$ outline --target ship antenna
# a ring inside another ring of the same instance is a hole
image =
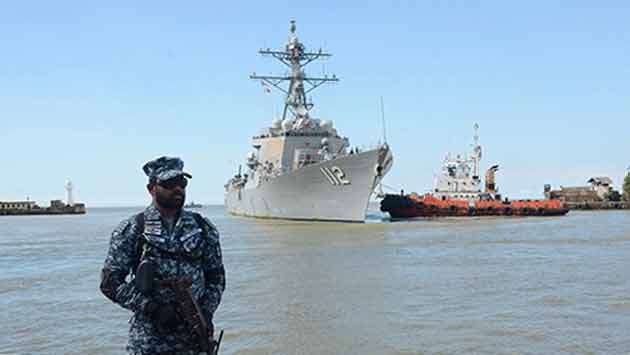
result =
[[[473,178],[478,178],[479,174],[479,162],[481,158],[482,155],[482,151],[480,146],[479,145],[479,136],[478,131],[479,127],[478,123],[475,123],[473,127],[474,129],[474,137],[473,135],[474,142],[473,153],[474,151],[473,160]]]
[[[385,117],[384,110],[384,103],[382,95],[380,98],[380,103],[381,117],[382,123],[383,135],[384,143],[387,144],[386,129]]]
[[[304,67],[315,60],[329,58],[331,54],[325,53],[320,49],[316,51],[308,51],[304,45],[300,42],[296,33],[296,25],[295,20],[291,20],[289,29],[290,33],[288,42],[283,50],[272,50],[268,48],[259,50],[259,54],[275,58],[288,67],[290,71],[288,75],[273,75],[261,76],[254,73],[250,75],[250,79],[259,80],[280,91],[285,95],[284,110],[282,116],[282,120],[287,119],[287,115],[289,114],[295,117],[307,116],[313,105],[311,101],[306,98],[309,93],[323,84],[331,82],[337,82],[340,80],[333,74],[330,78],[327,74],[320,77],[311,77],[305,74]],[[282,86],[283,82],[288,82],[288,86]]]
[[[479,125],[476,122],[473,127],[474,129],[474,134],[473,139],[474,137],[474,143],[475,147],[478,146],[479,135],[478,134]]]

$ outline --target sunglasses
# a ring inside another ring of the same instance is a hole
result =
[[[187,179],[182,177],[179,177],[171,179],[164,181],[158,182],[159,186],[166,189],[171,190],[178,186],[182,188],[183,189],[185,189],[188,183]]]

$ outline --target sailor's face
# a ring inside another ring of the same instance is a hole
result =
[[[157,204],[164,208],[171,209],[181,209],[185,201],[187,180],[184,176],[179,176],[165,181],[159,182],[155,184],[151,192]]]

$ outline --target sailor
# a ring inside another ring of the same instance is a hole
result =
[[[121,222],[113,232],[102,272],[100,289],[107,298],[132,312],[127,350],[129,354],[198,354],[213,351],[204,350],[204,346],[213,336],[212,317],[220,303],[225,286],[225,274],[217,229],[208,219],[196,213],[183,209],[188,181],[192,176],[183,171],[183,160],[172,157],[161,157],[144,164],[143,169],[149,180],[147,187],[153,201],[144,211]],[[187,280],[186,292],[180,292],[169,286],[167,280]],[[208,339],[198,334],[191,319],[205,321]],[[188,307],[182,294],[188,296],[187,300],[192,300],[196,307]],[[192,318],[189,311],[196,309],[200,318]]]

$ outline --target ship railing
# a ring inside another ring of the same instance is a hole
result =
[[[266,138],[283,136],[300,137],[325,137],[342,138],[337,134],[332,134],[329,132],[294,132],[291,131],[287,132],[283,132],[279,134],[265,134],[253,136],[252,139],[261,139]]]
[[[305,137],[329,137],[332,135],[328,132],[297,132],[287,131],[289,132],[284,132],[283,131],[282,136],[286,136]]]
[[[350,154],[351,150],[355,153],[361,153],[367,151],[374,150],[383,147],[385,143],[379,141],[377,142],[360,145],[357,145],[352,147],[348,147],[347,153],[345,154]]]

